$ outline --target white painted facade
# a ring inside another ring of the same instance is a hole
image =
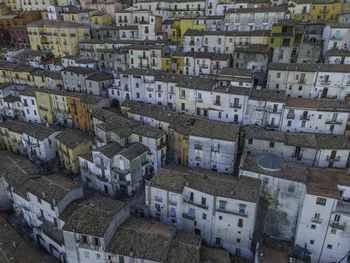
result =
[[[32,95],[20,95],[22,104],[23,106],[23,110],[25,117],[25,121],[29,122],[33,122],[40,123],[40,117],[38,111],[38,107],[36,103],[36,100],[35,95],[31,96]]]

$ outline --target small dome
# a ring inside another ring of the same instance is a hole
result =
[[[276,171],[282,169],[284,165],[284,162],[282,158],[274,154],[269,153],[258,156],[256,159],[256,163],[260,168],[271,171]]]

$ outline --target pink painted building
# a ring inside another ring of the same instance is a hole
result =
[[[104,0],[81,0],[81,5],[83,9],[97,9],[110,15],[111,15],[113,22],[115,22],[115,12],[123,10],[123,5],[120,1],[116,0],[102,1]]]

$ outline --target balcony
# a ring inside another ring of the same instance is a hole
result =
[[[338,201],[337,204],[335,211],[336,213],[340,213],[350,215],[350,203],[342,201]]]
[[[219,106],[221,106],[221,102],[219,101],[214,101],[214,105]]]
[[[164,201],[163,200],[163,198],[158,196],[155,196],[155,201],[160,202]]]
[[[337,125],[342,125],[343,122],[339,120],[340,121],[334,120],[328,120],[327,119],[326,124]]]
[[[208,67],[208,65],[206,64],[200,64],[199,67],[202,68],[207,69]]]
[[[194,149],[198,150],[202,150],[203,148],[203,146],[199,144],[195,144],[194,147]]]
[[[62,38],[63,37],[66,37],[66,33],[61,33]]]
[[[301,117],[300,115],[300,120],[302,120],[309,121],[310,119],[310,115],[302,115]]]
[[[169,203],[174,206],[177,206],[177,201],[175,200],[170,200]]]
[[[138,58],[141,59],[149,59],[144,55],[139,55]]]
[[[47,107],[39,106],[39,109],[46,111],[48,111],[48,108]]]
[[[244,212],[243,213],[238,211],[239,212],[231,211],[227,211],[229,210],[218,208],[220,209],[216,209],[217,212],[229,214],[238,216],[242,217],[246,217],[247,219],[248,215],[248,214]]]
[[[332,229],[333,228],[340,230],[344,230],[345,228],[345,223],[341,224],[339,222],[333,221],[333,223],[332,221],[330,225]]]
[[[70,37],[76,37],[76,34],[73,33],[73,35],[71,32]]]
[[[195,220],[195,216],[188,215],[187,213],[183,213],[182,217],[183,215],[183,219],[184,218],[194,221]]]
[[[230,103],[230,108],[234,108],[238,109],[242,108],[242,104],[240,104]]]
[[[293,32],[281,32],[279,33],[272,33],[272,37],[293,37]]]
[[[340,156],[335,156],[337,157],[332,158],[329,156],[327,156],[326,159],[326,161],[332,161],[336,162],[340,161],[341,156],[340,158]]]
[[[96,175],[96,178],[101,181],[104,182],[108,182],[108,178],[105,177],[100,175]]]
[[[329,85],[330,84],[330,80],[321,80],[320,83],[322,85]]]
[[[291,119],[294,120],[295,119],[295,115],[293,114],[289,114],[288,112],[287,119]]]
[[[203,102],[203,99],[202,98],[198,98],[197,96],[196,101],[197,102]]]
[[[262,106],[256,106],[255,109],[257,111],[264,111],[264,107]]]
[[[322,219],[313,217],[311,220],[312,223],[321,224],[322,223]]]

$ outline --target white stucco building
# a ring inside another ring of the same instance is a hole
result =
[[[312,263],[317,262],[321,263],[336,262],[346,263],[348,257],[350,240],[348,235],[349,231],[348,227],[350,220],[350,206],[349,202],[350,192],[350,183],[348,171],[344,169],[331,169],[311,168],[307,185],[307,192],[304,201],[298,224],[295,241],[295,251],[299,254],[304,253],[310,257]]]
[[[250,250],[252,235],[255,228],[255,224],[260,184],[259,180],[242,176],[239,178],[234,178],[227,175],[218,174],[198,168],[192,169],[180,168],[172,166],[168,166],[159,170],[155,176],[146,186],[146,203],[152,216],[158,220],[167,223],[174,224],[179,229],[189,232],[193,232],[201,237],[205,243],[211,246],[223,247],[235,255],[247,258],[251,258],[252,254]]]

